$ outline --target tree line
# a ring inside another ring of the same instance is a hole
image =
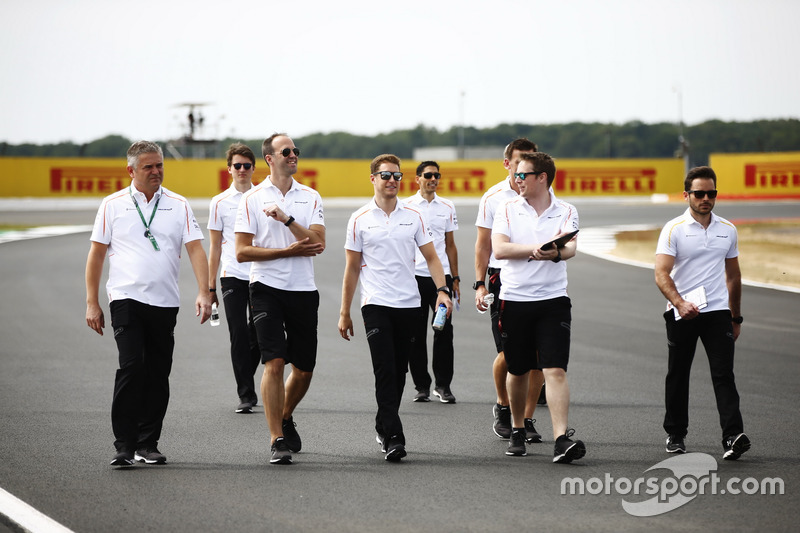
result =
[[[661,158],[680,157],[687,148],[691,165],[707,164],[710,153],[773,152],[800,151],[800,119],[781,119],[745,122],[728,122],[716,120],[680,127],[673,123],[646,124],[635,120],[623,124],[577,123],[539,125],[521,124],[501,124],[491,128],[455,127],[442,131],[421,124],[412,129],[398,130],[373,136],[357,135],[345,132],[317,133],[294,138],[305,158],[370,159],[379,153],[393,153],[402,158],[411,158],[414,148],[449,146],[504,146],[514,138],[525,137],[537,143],[541,150],[561,158]],[[51,144],[12,144],[0,141],[0,156],[29,157],[121,157],[133,141],[120,135],[109,135],[85,144],[66,142]],[[245,139],[225,138],[218,143],[220,158],[231,142],[239,141],[249,145],[259,155],[262,139]]]

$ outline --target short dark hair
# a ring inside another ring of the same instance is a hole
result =
[[[274,149],[272,145],[275,138],[283,136],[284,137],[288,137],[288,134],[284,133],[274,133],[262,142],[262,156],[265,157],[268,155],[274,155]]]
[[[420,176],[425,168],[429,166],[435,167],[439,172],[440,168],[440,167],[437,162],[433,161],[423,161],[417,166],[416,173],[417,176]]]
[[[246,145],[241,143],[232,143],[229,147],[226,153],[227,162],[227,166],[231,168],[232,162],[232,157],[235,155],[240,155],[247,158],[252,162],[254,167],[256,163],[254,152]]]
[[[694,179],[712,179],[715,187],[716,187],[717,181],[716,175],[713,169],[707,166],[701,166],[690,169],[684,181],[684,190],[687,191],[691,190],[692,183]]]
[[[538,148],[536,144],[526,138],[519,138],[514,140],[505,147],[504,154],[504,158],[510,160],[513,154],[513,151],[529,152],[531,151],[538,152]]]
[[[534,167],[534,171],[538,173],[546,173],[548,186],[549,188],[552,184],[555,178],[556,168],[554,161],[551,156],[543,152],[534,152],[532,153],[525,153],[521,154],[520,164],[524,161],[528,161],[532,163]]]
[[[373,159],[370,165],[370,175],[374,174],[382,163],[389,163],[396,164],[399,168],[401,163],[399,158],[395,155],[391,154],[381,154]]]

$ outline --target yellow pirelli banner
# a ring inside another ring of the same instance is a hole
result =
[[[717,176],[717,186],[721,197],[748,199],[777,199],[800,198],[800,151],[780,153],[711,154],[709,161]]]
[[[0,158],[0,197],[101,197],[128,186],[130,182],[125,159],[41,158],[5,158]],[[654,194],[676,194],[682,190],[683,162],[676,159],[558,159],[554,188],[559,196],[648,196]],[[323,197],[365,197],[374,194],[369,178],[369,160],[360,160],[301,159],[295,179],[318,190]],[[166,159],[164,186],[184,196],[192,198],[210,197],[226,189],[231,179],[224,160],[176,160]],[[508,174],[499,159],[441,162],[442,181],[439,189],[444,197],[478,197]],[[417,190],[414,175],[418,161],[404,160],[401,166],[406,178],[401,183],[401,195],[411,194]],[[253,180],[258,183],[268,175],[269,170],[265,162],[258,160]]]

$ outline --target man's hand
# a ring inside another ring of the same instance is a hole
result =
[[[195,302],[196,316],[201,317],[200,323],[203,324],[210,318],[212,298],[210,293],[208,290],[199,292]]]
[[[340,318],[338,322],[338,329],[340,334],[342,338],[349,341],[350,337],[354,335],[353,323],[351,317],[348,315],[340,315]]]
[[[699,310],[695,304],[686,300],[681,300],[676,308],[677,308],[682,319],[689,320],[693,319],[699,315]]]
[[[306,238],[296,241],[290,245],[287,249],[289,256],[294,256],[313,257],[323,252],[325,247],[323,243],[309,243],[310,238],[306,237]]]
[[[483,285],[482,285],[477,288],[475,296],[475,302],[476,308],[479,312],[484,313],[490,307],[483,301],[485,297],[489,293],[488,289]]]
[[[87,304],[86,318],[87,326],[96,331],[99,335],[103,336],[103,328],[105,327],[104,314],[101,307],[96,304]]]

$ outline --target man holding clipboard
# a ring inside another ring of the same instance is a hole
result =
[[[523,154],[514,176],[520,191],[518,197],[508,202],[496,211],[492,231],[492,247],[497,258],[507,260],[501,274],[500,305],[501,336],[508,370],[507,387],[509,395],[512,421],[512,432],[506,456],[526,456],[524,420],[524,409],[528,386],[528,377],[531,370],[542,368],[555,441],[553,462],[568,463],[586,455],[583,441],[570,439],[575,431],[568,428],[569,390],[566,373],[569,357],[571,314],[571,303],[567,293],[567,270],[564,261],[576,255],[579,219],[575,207],[556,198],[551,188],[556,171],[553,159],[544,152]]]

